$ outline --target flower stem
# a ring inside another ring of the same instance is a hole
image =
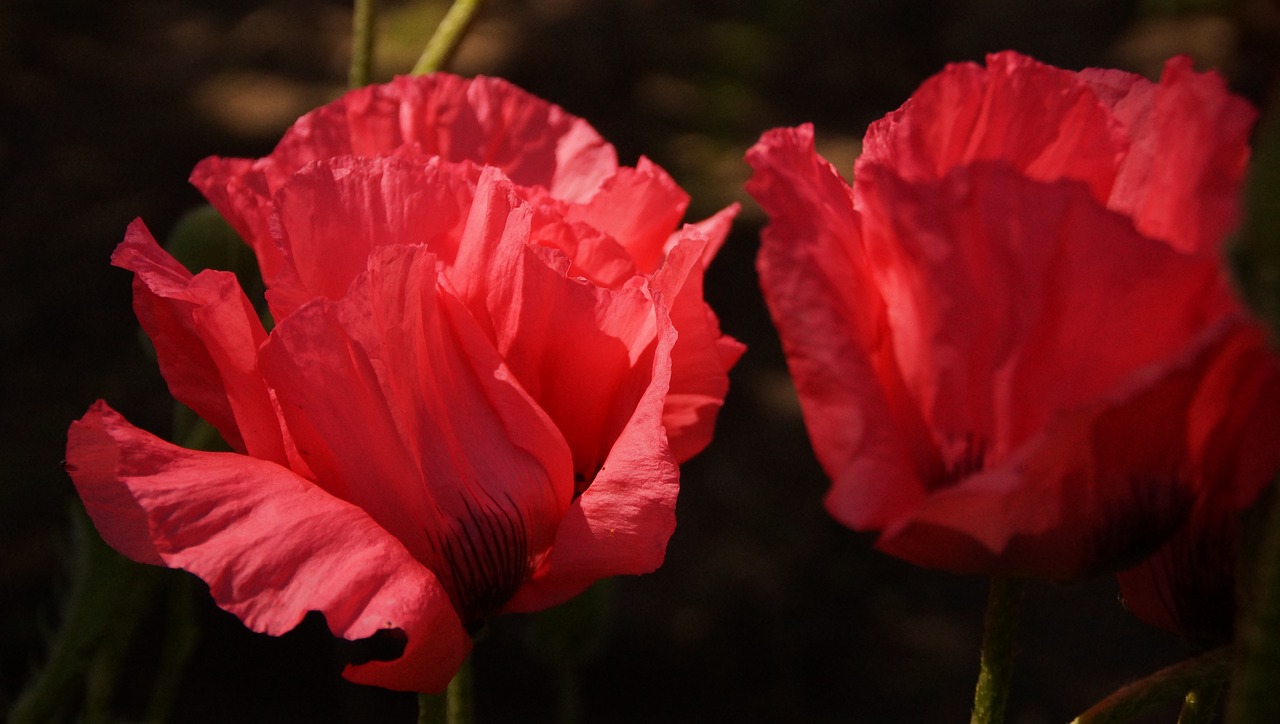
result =
[[[445,692],[441,694],[420,694],[418,724],[471,724],[474,719],[472,697],[471,659],[468,657],[450,682]]]
[[[1277,693],[1277,683],[1280,679],[1280,528],[1280,488],[1273,487],[1264,519],[1266,523],[1258,531],[1262,537],[1251,566],[1243,566],[1243,575],[1252,576],[1252,601],[1244,609],[1237,625],[1237,642],[1239,649],[1239,659],[1231,688],[1228,709],[1228,721],[1232,724],[1250,724],[1280,721],[1280,697]]]
[[[1211,718],[1216,700],[1215,692],[1219,693],[1230,675],[1231,647],[1221,647],[1196,657],[1162,669],[1147,677],[1122,687],[1072,720],[1072,724],[1108,724],[1130,721],[1147,710],[1183,698],[1184,704],[1179,723],[1192,724],[1208,721],[1206,714]]]
[[[354,89],[370,84],[372,72],[376,17],[376,0],[354,0],[353,19],[352,53],[349,73],[348,86]]]
[[[994,577],[991,584],[985,621],[979,676],[976,688],[971,724],[999,724],[1003,721],[1011,677],[1016,624],[1020,610],[1026,582],[1016,578]]]
[[[1185,696],[1177,724],[1211,724],[1215,717],[1225,686],[1225,681],[1198,686],[1189,691]]]
[[[87,719],[105,718],[118,671],[114,667],[124,656],[130,634],[145,611],[146,604],[156,583],[157,569],[137,564],[118,554],[103,542],[86,515],[77,506],[73,515],[73,533],[77,551],[71,591],[63,613],[61,626],[51,642],[47,658],[9,710],[7,721],[13,724],[35,724],[66,719],[79,715]],[[83,711],[86,705],[95,708],[88,715]]]
[[[411,75],[421,75],[445,69],[448,65],[480,8],[483,4],[483,0],[455,0],[430,39],[423,53],[411,71]]]

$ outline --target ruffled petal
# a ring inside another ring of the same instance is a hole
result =
[[[892,398],[897,373],[890,352],[884,302],[874,282],[862,244],[859,215],[854,209],[851,189],[814,149],[812,126],[770,131],[748,152],[747,159],[755,171],[746,188],[770,216],[757,264],[763,290],[786,353],[815,452],[833,483],[825,503],[834,516],[847,525],[861,529],[883,526],[910,509],[925,493],[913,463],[913,446],[930,446],[920,420],[910,421],[910,406]]]
[[[663,258],[665,244],[683,217],[689,201],[688,196],[660,167],[641,156],[636,168],[621,168],[601,185],[599,189],[586,203],[569,205],[565,209],[566,220],[584,222],[607,233],[622,244],[642,273],[652,273]]]
[[[703,250],[702,266],[708,268],[729,234],[733,222],[740,210],[739,204],[735,202],[722,210],[702,221],[686,225],[685,229],[677,230],[668,241],[665,247],[668,251],[676,245],[687,233],[686,229],[692,228],[707,240]]]
[[[394,82],[406,88],[403,115],[406,139],[455,162],[465,160],[499,168],[518,185],[545,187],[557,199],[577,202],[586,201],[617,168],[616,151],[587,122],[498,78],[480,77],[469,80],[437,72],[425,80],[399,78]]]
[[[670,308],[671,320],[679,334],[672,352],[672,376],[664,414],[664,421],[673,452],[679,462],[686,461],[704,449],[711,442],[717,416],[728,390],[728,372],[745,351],[745,346],[721,332],[718,319],[704,299],[703,286],[705,251],[710,242],[697,227],[687,226],[653,278],[653,284]]]
[[[498,167],[518,184],[545,187],[556,199],[586,203],[618,168],[616,151],[585,121],[500,79],[483,77],[468,79],[444,73],[398,78],[389,83],[352,90],[337,100],[298,118],[270,155],[260,160],[208,158],[197,165],[190,180],[255,250],[264,278],[270,287],[282,263],[280,251],[271,234],[272,197],[294,173],[313,161],[349,155],[375,157],[406,153]]]
[[[257,349],[267,337],[261,322],[232,273],[207,270],[193,276],[158,245],[141,220],[131,223],[125,237],[112,256],[113,265],[135,272],[134,307],[139,320],[155,347],[159,365],[173,395],[214,426],[233,449],[282,464],[287,460],[279,419],[257,366]]]
[[[492,346],[463,306],[436,285],[436,258],[422,246],[383,246],[372,251],[368,272],[357,279],[343,300],[311,302],[279,324],[262,350],[263,366],[304,455],[322,483],[337,495],[360,506],[438,574],[467,620],[486,615],[511,595],[549,544],[574,491],[567,446],[551,422],[515,381]]]
[[[1132,217],[1142,234],[1165,241],[1183,252],[1215,254],[1223,238],[1234,229],[1239,217],[1239,195],[1249,154],[1248,140],[1258,112],[1245,100],[1230,94],[1223,79],[1215,73],[1195,73],[1190,57],[1181,56],[1168,60],[1158,85],[1136,75],[1113,71],[1085,70],[1080,75],[1100,93],[1128,135],[1128,149],[1107,203],[1109,207]]]
[[[345,295],[352,281],[365,270],[368,257],[375,247],[394,244],[427,246],[443,264],[452,264],[470,208],[480,170],[469,164],[448,164],[433,158],[421,163],[394,157],[369,158],[346,156],[319,161],[293,175],[276,196],[275,232],[285,255],[284,268],[268,294],[275,317],[282,319],[307,300],[315,298],[338,299]]]
[[[863,145],[863,152],[855,166],[855,179],[864,164],[891,165],[897,174],[910,181],[941,177],[955,168],[981,161],[999,161],[1035,180],[1073,179],[1085,184],[1094,198],[1103,203],[1108,198],[1127,139],[1093,89],[1074,73],[1048,66],[1011,51],[987,56],[985,68],[971,63],[952,64],[925,82],[901,108],[869,126]]]
[[[1000,164],[977,164],[954,171],[939,181],[904,182],[890,168],[865,164],[855,185],[864,202],[863,233],[878,284],[886,298],[896,360],[949,466],[962,451],[947,451],[949,441],[973,438],[982,446],[986,463],[1000,460],[1042,428],[1054,414],[1104,397],[1146,366],[1178,357],[1206,327],[1238,311],[1215,259],[1174,253],[1166,244],[1140,236],[1127,219],[1100,206],[1081,185],[1073,182],[1038,183]]]
[[[171,445],[132,426],[100,401],[69,430],[66,465],[93,521],[108,544],[137,561],[188,570],[206,581],[216,602],[255,631],[278,635],[295,627],[310,610],[322,612],[333,634],[350,639],[366,638],[384,629],[398,629],[408,637],[407,652],[396,660],[348,668],[347,675],[354,680],[396,689],[438,691],[446,687],[471,645],[439,581],[394,538],[357,507],[330,496],[305,479],[276,464],[236,454],[195,452]]]
[[[265,162],[234,158],[215,157],[204,158],[194,169],[189,180],[250,247],[254,251],[263,280],[269,288],[282,266],[282,254],[270,231],[270,220],[273,209],[271,197],[275,190],[268,177],[261,169]]]
[[[508,611],[532,611],[558,604],[583,591],[594,582],[606,576],[649,573],[662,565],[668,540],[675,528],[675,507],[679,486],[679,468],[667,444],[662,415],[670,371],[670,355],[675,339],[674,329],[659,315],[656,345],[637,362],[651,370],[649,384],[591,483],[574,502],[562,520],[549,556],[507,606]]]
[[[1011,455],[930,495],[920,506],[881,534],[877,548],[917,564],[960,572],[1033,576],[1064,580],[1126,567],[1150,553],[1185,523],[1203,486],[1194,471],[1187,444],[1192,429],[1187,414],[1222,346],[1238,321],[1230,320],[1209,328],[1180,356],[1149,369],[1112,393],[1088,404],[1066,409],[1046,422],[1043,428]]]
[[[592,481],[649,381],[650,370],[637,362],[653,346],[656,314],[654,302],[633,283],[619,290],[603,289],[587,281],[568,277],[570,260],[556,250],[528,244],[532,212],[500,173],[486,169],[478,185],[477,195],[456,263],[444,271],[449,283],[489,335],[500,355],[524,388],[552,418],[573,451],[574,469],[581,486]]]
[[[1185,635],[1203,644],[1231,641],[1236,607],[1236,547],[1241,513],[1256,501],[1280,470],[1280,446],[1275,445],[1274,434],[1280,427],[1280,361],[1269,347],[1264,331],[1255,324],[1244,324],[1223,344],[1190,409],[1190,440],[1193,472],[1201,481],[1201,494],[1186,524],[1150,558],[1117,576],[1127,608],[1144,621]]]

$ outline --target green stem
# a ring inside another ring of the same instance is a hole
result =
[[[469,656],[463,663],[443,694],[419,694],[419,709],[418,724],[470,724],[474,721],[473,706],[471,660]]]
[[[196,621],[195,578],[191,575],[176,573],[170,575],[168,583],[168,600],[165,637],[156,677],[147,706],[147,722],[162,722],[167,721],[175,703],[187,664],[199,638],[200,630]]]
[[[1000,724],[1003,720],[1011,680],[1016,624],[1019,614],[1025,586],[1024,580],[1014,578],[994,577],[991,583],[985,622],[979,675],[971,720],[971,724]]]
[[[1212,691],[1221,689],[1230,675],[1231,647],[1221,647],[1196,657],[1162,669],[1147,677],[1122,687],[1072,720],[1072,724],[1110,724],[1130,721],[1148,710],[1184,698],[1183,716],[1193,716],[1194,712],[1188,710],[1187,699],[1197,699],[1189,708],[1213,710]],[[1186,722],[1208,721],[1203,719],[1185,719]]]
[[[570,662],[557,667],[556,673],[557,683],[556,724],[578,724],[582,720],[581,711],[581,686],[578,666]]]
[[[141,615],[139,606],[154,582],[156,571],[129,561],[104,543],[83,511],[77,508],[72,522],[78,556],[71,592],[65,606],[61,625],[51,644],[48,659],[27,685],[8,714],[10,724],[33,724],[65,720],[80,708],[90,684],[89,673],[97,661],[101,673],[103,647],[128,644],[112,634],[132,625],[136,617]],[[97,677],[98,686],[91,689],[91,704],[97,706],[109,700],[109,693],[103,690],[104,679]]]
[[[360,88],[370,83],[372,72],[376,17],[376,0],[354,0],[352,50],[348,84],[350,88]]]
[[[1177,724],[1211,724],[1216,715],[1218,704],[1221,699],[1225,686],[1225,681],[1198,686],[1187,693],[1184,699]]]
[[[447,724],[447,692],[439,694],[420,693],[418,699],[418,706],[419,710],[417,724]]]
[[[455,0],[430,39],[422,55],[411,71],[411,75],[421,75],[445,69],[448,65],[480,8],[483,4],[483,0]]]
[[[1229,724],[1261,724],[1280,721],[1280,695],[1276,692],[1280,677],[1280,491],[1273,490],[1270,495],[1269,508],[1266,512],[1265,523],[1258,531],[1261,537],[1251,571],[1246,568],[1241,574],[1252,577],[1245,585],[1252,584],[1252,599],[1241,615],[1237,627],[1237,642],[1240,654],[1231,688],[1228,710]]]

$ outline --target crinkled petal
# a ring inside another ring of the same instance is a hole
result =
[[[207,270],[194,276],[162,249],[139,219],[129,226],[125,239],[113,254],[112,263],[135,273],[134,308],[142,326],[154,344],[161,370],[174,396],[215,427],[232,448],[266,460],[284,463],[287,458],[279,420],[257,365],[257,348],[267,337],[260,320],[232,273]]]
[[[437,575],[445,575],[441,536],[488,513],[512,519],[529,557],[546,548],[573,492],[567,447],[549,420],[514,380],[470,315],[436,284],[435,258],[423,247],[389,246],[374,250],[368,272],[357,279],[349,295],[338,302],[317,301],[307,305],[281,323],[262,350],[263,365],[301,449],[322,482],[341,497],[363,507],[421,559],[435,562]]]
[[[216,602],[256,631],[277,635],[294,628],[310,610],[322,612],[333,634],[350,639],[366,638],[383,629],[399,629],[409,638],[405,654],[396,660],[348,668],[347,675],[354,680],[396,689],[438,691],[446,687],[471,645],[438,580],[393,537],[362,510],[324,492],[309,481],[276,464],[236,454],[196,452],[175,446],[135,428],[100,401],[69,430],[66,465],[93,521],[108,543],[134,560],[188,570],[206,581]]]
[[[451,285],[489,334],[500,355],[521,384],[556,423],[573,453],[574,469],[582,485],[592,480],[649,382],[650,368],[638,362],[652,347],[656,331],[656,312],[653,300],[634,285],[613,291],[569,276],[570,260],[557,250],[527,244],[532,213],[501,174],[488,170],[483,173],[457,261],[445,271]]]
[[[279,257],[269,234],[271,196],[296,172],[313,161],[347,155],[386,156],[406,147],[454,162],[466,161],[499,167],[518,184],[546,187],[556,199],[585,203],[618,168],[615,150],[585,121],[500,79],[481,77],[467,79],[443,73],[397,78],[390,83],[354,89],[335,101],[303,116],[288,130],[271,155],[257,161],[211,157],[198,164],[191,180],[257,251],[265,279],[270,283],[278,269]]]
[[[735,202],[703,221],[687,224],[685,229],[677,230],[667,242],[665,249],[669,252],[687,233],[686,229],[691,228],[695,230],[705,238],[707,242],[703,250],[702,264],[703,268],[708,268],[729,234],[733,222],[740,210],[739,204]]]
[[[586,203],[566,205],[565,214],[567,220],[584,222],[609,234],[627,250],[639,270],[644,273],[654,272],[663,257],[664,245],[683,217],[689,201],[688,196],[660,167],[641,156],[636,168],[619,168]]]
[[[1154,550],[1184,523],[1198,497],[1202,483],[1192,473],[1187,443],[1190,432],[1187,410],[1196,397],[1217,352],[1237,322],[1226,321],[1205,331],[1185,352],[1164,364],[1152,366],[1120,389],[1089,404],[1062,411],[1012,455],[929,496],[919,507],[883,532],[876,547],[915,564],[961,572],[1045,577],[1066,580],[1125,567]]]
[[[590,486],[575,500],[561,522],[548,557],[506,608],[511,611],[533,611],[555,605],[585,590],[592,583],[606,576],[652,572],[663,563],[667,543],[675,527],[675,507],[679,486],[679,468],[667,444],[662,415],[670,369],[670,353],[675,340],[675,330],[660,316],[656,346],[640,361],[652,370],[649,384]]]
[[[972,63],[953,64],[925,82],[901,108],[869,126],[854,174],[857,179],[862,164],[890,165],[904,179],[917,180],[943,177],[954,168],[980,161],[999,161],[1036,180],[1074,179],[1085,184],[1093,197],[1103,203],[1108,198],[1127,139],[1093,89],[1075,73],[1052,67],[1010,51],[987,56],[985,68]]]
[[[864,202],[863,233],[878,284],[886,297],[895,353],[907,382],[940,446],[956,438],[976,438],[985,452],[985,461],[999,460],[1040,430],[1056,411],[1070,409],[1104,397],[1145,366],[1179,356],[1205,328],[1238,310],[1215,259],[1177,254],[1164,243],[1142,237],[1125,218],[1100,206],[1079,183],[1031,181],[1002,164],[973,164],[936,181],[904,182],[890,168],[865,164],[855,185]]]
[[[375,247],[394,244],[427,246],[443,264],[452,263],[473,200],[479,169],[469,164],[448,164],[435,159],[415,163],[398,157],[367,158],[346,156],[319,161],[293,175],[276,196],[276,234],[285,255],[284,268],[269,293],[273,314],[281,320],[310,298],[340,299],[346,293],[352,281],[365,270],[368,257]]]
[[[215,157],[205,158],[194,168],[189,180],[228,222],[255,253],[263,280],[269,288],[282,266],[282,254],[270,231],[270,221],[273,209],[272,195],[282,180],[272,179],[260,169],[265,162],[234,158]]]
[[[884,302],[876,288],[862,244],[859,215],[854,209],[851,191],[832,166],[815,153],[812,126],[768,131],[746,156],[755,171],[746,188],[770,216],[757,263],[764,295],[778,329],[800,400],[814,450],[833,483],[826,502],[833,515],[846,524],[859,529],[883,526],[904,513],[926,494],[913,464],[913,437],[930,445],[918,419],[912,424],[909,405],[891,398],[897,373],[890,352]]]
[[[1234,229],[1239,217],[1239,194],[1249,154],[1248,142],[1257,113],[1247,101],[1230,94],[1223,79],[1215,73],[1195,73],[1190,57],[1181,56],[1168,60],[1158,85],[1142,77],[1118,71],[1084,70],[1080,74],[1108,104],[1128,135],[1128,146],[1107,205],[1133,218],[1144,235],[1166,241],[1181,251],[1215,254],[1224,236]]]
[[[1203,481],[1200,496],[1186,524],[1150,558],[1117,576],[1127,608],[1147,622],[1183,634],[1201,643],[1220,643],[1231,640],[1236,602],[1235,597],[1236,547],[1241,512],[1256,502],[1280,469],[1280,446],[1275,445],[1274,434],[1280,427],[1280,361],[1269,347],[1264,331],[1255,324],[1242,325],[1223,346],[1190,408],[1190,438],[1193,472]]]
[[[711,441],[717,416],[728,390],[728,372],[745,351],[745,346],[721,332],[718,319],[704,299],[703,284],[705,249],[710,242],[696,226],[686,226],[679,242],[674,246],[653,278],[654,285],[669,306],[672,322],[679,334],[672,352],[672,376],[664,414],[664,421],[673,452],[679,462],[685,461],[702,451]]]

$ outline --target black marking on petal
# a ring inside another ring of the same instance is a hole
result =
[[[377,631],[369,637],[349,641],[339,638],[335,640],[335,645],[344,660],[353,665],[359,665],[375,661],[392,661],[402,656],[407,643],[407,635],[399,628],[386,628]]]
[[[1123,506],[1114,506],[1110,513],[1101,519],[1090,535],[1090,550],[1094,573],[1110,572],[1128,568],[1147,558],[1171,537],[1186,521],[1192,505],[1194,493],[1181,483],[1181,477],[1173,473],[1166,475],[1132,476],[1122,481],[1099,481],[1100,485],[1127,485],[1127,491],[1115,498],[1124,501]]]
[[[970,432],[964,435],[962,439],[957,440],[959,452],[949,454],[944,449],[934,467],[923,477],[927,488],[931,492],[950,487],[967,477],[983,470],[987,462],[987,441]]]
[[[505,493],[506,505],[501,504],[486,491],[481,491],[488,501],[462,495],[464,515],[454,517],[446,531],[425,530],[436,557],[435,572],[448,592],[456,610],[468,627],[478,626],[510,599],[527,578],[532,568],[528,549],[527,526],[523,513],[509,494]]]
[[[1236,550],[1237,528],[1231,514],[1225,514],[1211,521],[1202,521],[1192,529],[1183,529],[1144,563],[1149,569],[1147,574],[1165,614],[1178,631],[1194,643],[1205,647],[1229,642],[1233,638],[1236,601]]]

